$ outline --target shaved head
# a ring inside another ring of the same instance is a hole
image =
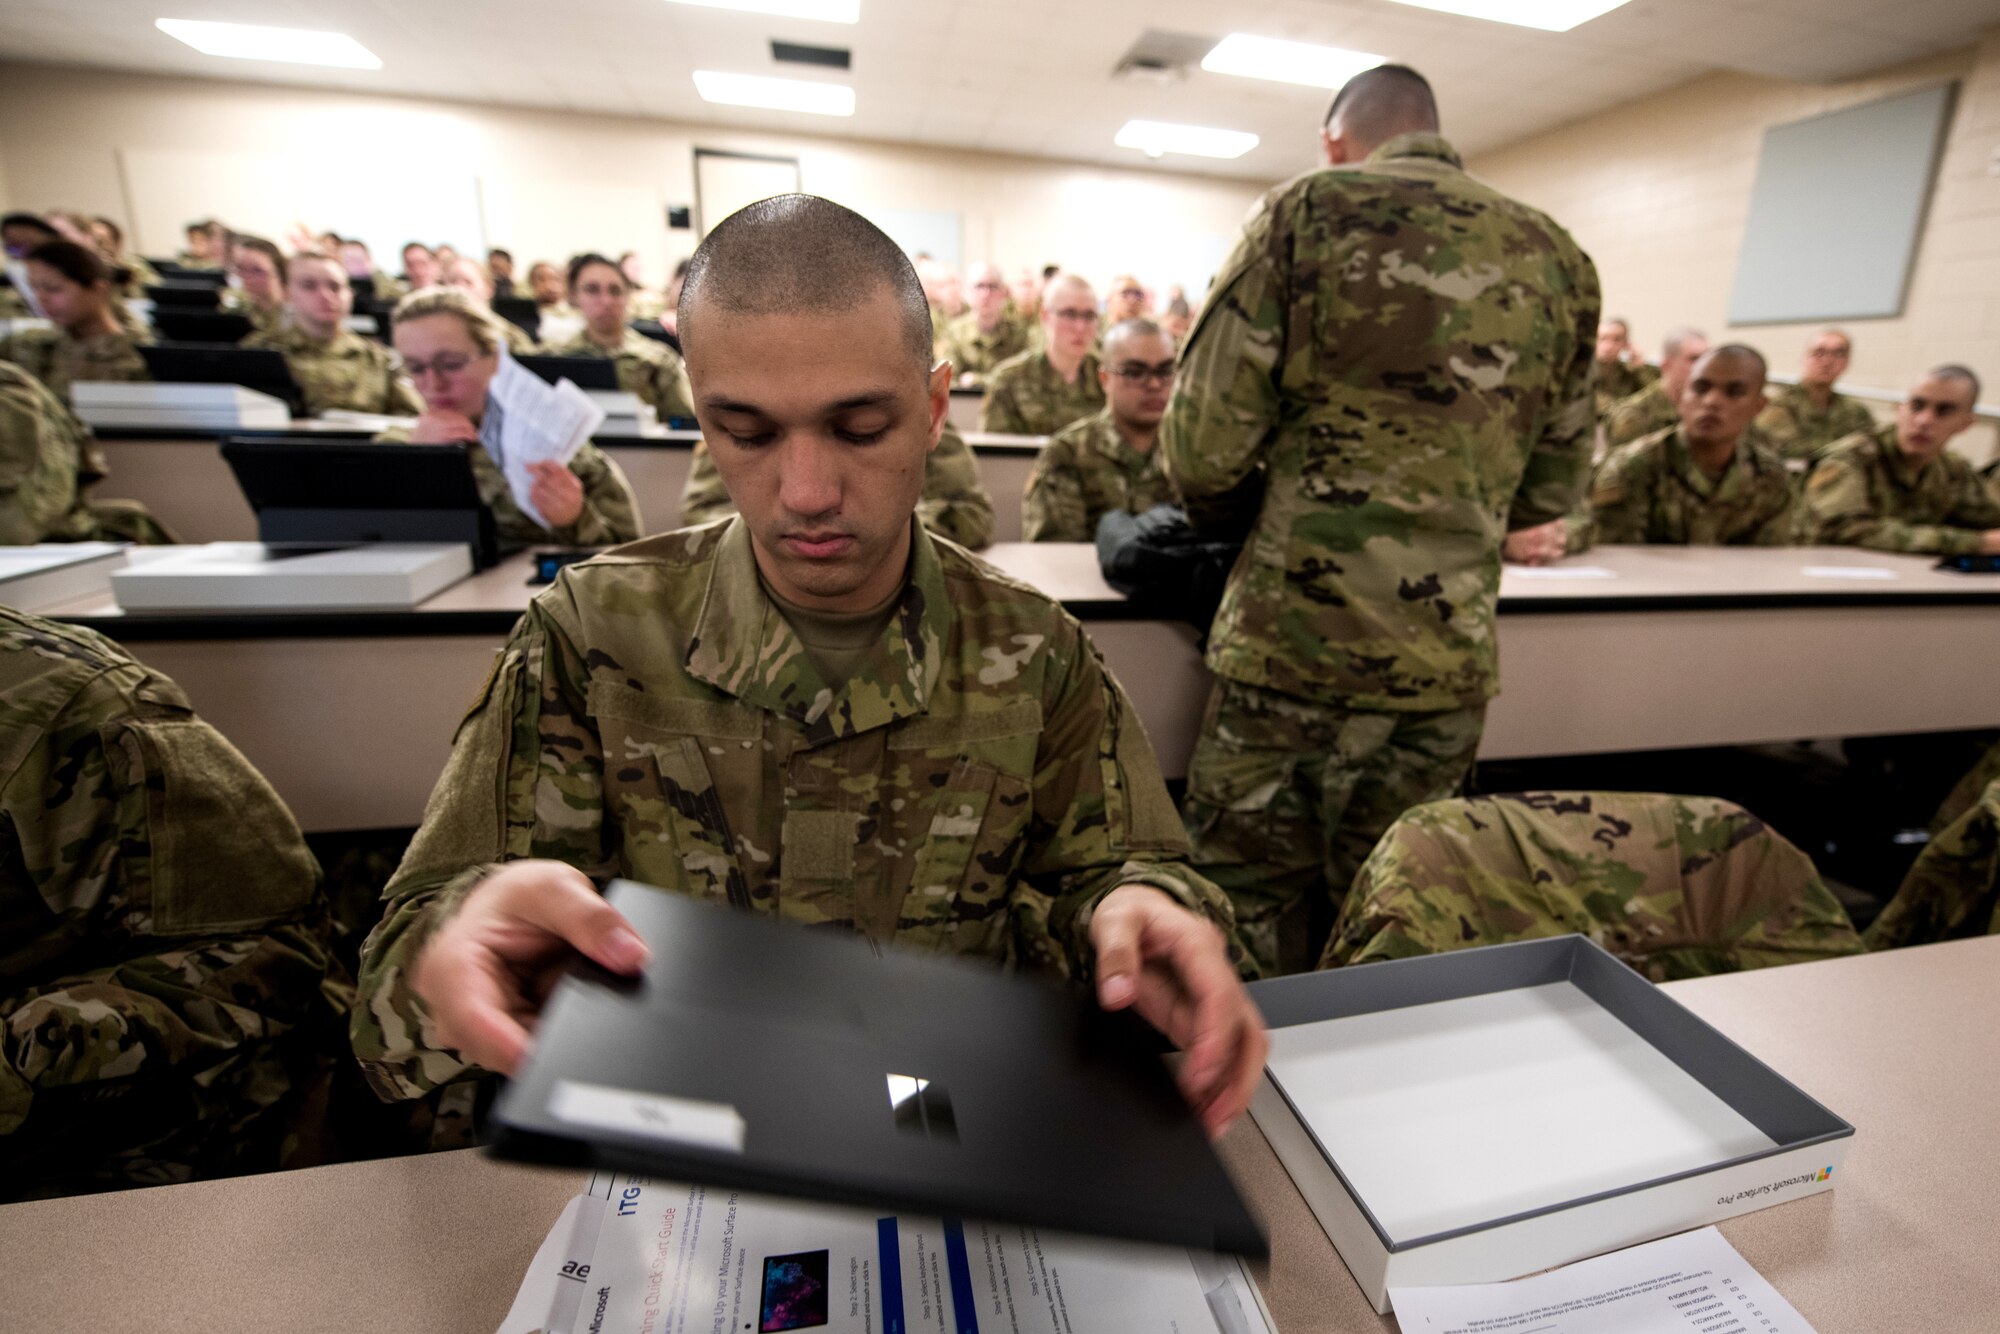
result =
[[[727,217],[707,235],[689,262],[678,306],[678,335],[686,347],[699,340],[702,309],[707,306],[746,315],[819,314],[852,310],[882,293],[890,296],[900,311],[902,343],[924,372],[930,369],[933,336],[929,306],[914,266],[896,243],[863,216],[820,197],[792,193],[759,201]]]
[[[1340,89],[1330,106],[1323,126],[1329,134],[1370,150],[1404,133],[1437,133],[1439,121],[1433,90],[1423,76],[1406,65],[1386,64],[1353,77]]]
[[[1740,365],[1745,372],[1754,378],[1754,382],[1760,389],[1766,382],[1768,371],[1766,360],[1755,348],[1739,343],[1730,343],[1715,347],[1706,353],[1696,362],[1695,373],[1698,378],[1704,368],[1717,363],[1725,363],[1735,366]]]

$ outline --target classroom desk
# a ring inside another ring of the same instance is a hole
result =
[[[1992,665],[2000,660],[2000,578],[1936,573],[1929,560],[1838,549],[1723,550],[1603,547],[1570,568],[1609,570],[1615,578],[1551,578],[1509,569],[1503,577],[1499,634],[1504,690],[1491,707],[1481,757],[1496,759],[2000,726],[2000,692],[1991,688]],[[526,584],[526,556],[518,556],[449,589],[411,612],[123,616],[106,595],[56,605],[44,613],[101,629],[180,683],[200,710],[266,774],[308,831],[413,826],[448,752],[450,734],[491,664],[491,655],[535,590]],[[983,554],[999,568],[1055,597],[1080,618],[1130,696],[1169,778],[1184,776],[1210,684],[1190,625],[1141,616],[1103,580],[1089,545],[1001,544]],[[1805,576],[1806,566],[1890,571],[1889,580]]]
[[[1858,1128],[1835,1190],[1726,1221],[1721,1232],[1821,1332],[1988,1329],[2000,1304],[2000,1268],[1992,1264],[2000,1212],[1989,1169],[2000,1169],[2000,1025],[2000,938],[1988,938],[1671,984],[1665,990]],[[28,1333],[135,1326],[157,1332],[420,1330],[430,1334],[489,1334],[501,1321],[536,1247],[583,1175],[505,1165],[460,1152],[0,1207],[0,1306],[7,1329]],[[1223,1158],[1271,1237],[1271,1258],[1253,1270],[1281,1334],[1395,1330],[1368,1305],[1255,1125],[1246,1118],[1222,1142]]]
[[[97,435],[112,475],[98,488],[103,496],[141,500],[186,543],[256,540],[255,518],[217,447],[217,432],[98,428]],[[667,531],[676,526],[697,432],[656,429],[599,434],[594,441],[625,473],[635,492],[646,533]],[[1019,541],[1022,529],[1021,504],[1029,474],[1045,437],[1003,435],[966,432],[995,510],[995,542]],[[298,421],[287,432],[245,431],[240,434],[288,434],[304,438],[367,439],[371,432],[336,422]]]

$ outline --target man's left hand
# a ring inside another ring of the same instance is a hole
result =
[[[1178,1074],[1181,1090],[1211,1135],[1218,1138],[1247,1107],[1266,1058],[1268,1043],[1262,1019],[1230,963],[1219,929],[1153,886],[1135,883],[1118,887],[1099,904],[1091,918],[1090,935],[1097,962],[1097,987],[1100,1004],[1109,1011],[1132,1007],[1186,1053]]]

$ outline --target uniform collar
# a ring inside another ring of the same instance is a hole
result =
[[[1749,456],[1749,446],[1746,438],[1739,438],[1729,463],[1719,477],[1710,477],[1695,460],[1683,427],[1676,426],[1667,441],[1669,464],[1684,485],[1704,500],[1711,499],[1737,475],[1749,473],[1755,467]]]
[[[1463,169],[1462,160],[1448,140],[1436,133],[1416,132],[1397,136],[1382,144],[1367,157],[1366,164],[1374,164],[1393,159],[1425,158],[1440,160],[1455,168]]]
[[[1919,462],[1905,453],[1901,446],[1893,422],[1877,426],[1876,435],[1889,478],[1895,485],[1906,491],[1913,491],[1921,485],[1932,469],[1946,467],[1943,454],[1927,462]]]
[[[922,526],[915,523],[910,577],[879,644],[838,691],[828,687],[796,632],[763,590],[746,524],[740,517],[730,521],[719,542],[685,664],[688,674],[753,706],[785,716],[803,729],[812,745],[857,734],[923,714],[937,685],[951,613],[938,553]]]

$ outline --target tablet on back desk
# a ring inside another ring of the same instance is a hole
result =
[[[502,1156],[601,1167],[860,1206],[1005,1221],[1261,1256],[1266,1244],[1162,1062],[1158,1040],[1136,1017],[1099,1012],[1090,996],[973,962],[874,947],[858,936],[779,923],[620,880],[606,893],[654,951],[644,979],[628,984],[586,968],[562,981],[541,1019],[529,1061],[496,1104],[494,1152]]]

